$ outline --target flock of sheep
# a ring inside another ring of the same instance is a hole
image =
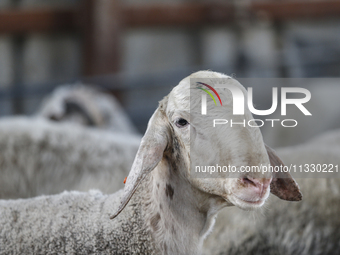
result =
[[[221,112],[231,114],[232,101],[229,90],[221,90],[220,94],[225,100],[222,107],[210,107],[213,116],[201,116],[200,107],[190,105],[189,97],[195,96],[199,98],[203,91],[190,89],[190,78],[207,79],[223,78],[246,93],[242,85],[232,78],[222,74],[209,71],[200,71],[182,80],[160,103],[150,120],[145,135],[141,138],[117,102],[101,92],[81,85],[61,87],[48,98],[34,117],[4,118],[0,120],[0,149],[0,254],[220,254],[340,254],[340,178],[300,178],[295,181],[289,173],[240,173],[232,178],[225,172],[218,173],[218,178],[192,178],[190,164],[203,165],[207,162],[217,162],[221,165],[268,165],[277,166],[293,164],[340,164],[340,131],[329,132],[304,144],[273,150],[264,144],[259,128],[243,127],[209,129],[209,119]],[[248,121],[253,116],[247,111],[239,118]]]

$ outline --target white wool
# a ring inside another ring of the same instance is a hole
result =
[[[0,123],[0,145],[1,149],[0,166],[0,198],[23,198],[46,194],[54,194],[71,189],[82,191],[87,191],[92,188],[97,188],[106,193],[111,193],[123,187],[123,181],[130,169],[140,142],[140,136],[122,133],[112,133],[108,131],[92,129],[67,123],[63,124],[54,123],[38,118],[17,117],[13,118],[1,118]]]

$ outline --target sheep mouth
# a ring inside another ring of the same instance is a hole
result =
[[[261,207],[265,202],[267,198],[267,196],[265,195],[255,199],[251,199],[243,198],[234,194],[232,195],[233,199],[231,199],[233,204],[242,209],[249,210]]]
[[[234,195],[236,198],[244,202],[252,204],[260,204],[265,201],[264,197],[262,197],[256,200],[246,199],[241,198],[235,195]]]

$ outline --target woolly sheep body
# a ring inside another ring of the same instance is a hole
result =
[[[109,221],[109,215],[114,209],[114,205],[118,204],[122,192],[117,192],[109,196],[93,190],[87,193],[77,192],[64,192],[58,195],[42,196],[25,200],[0,200],[0,254],[115,254],[156,254],[150,235],[144,224],[141,205],[142,197],[136,195],[133,206],[128,206],[124,214],[119,221]]]
[[[204,254],[229,254],[309,254],[340,254],[340,179],[338,173],[337,178],[300,178],[296,179],[304,196],[303,202],[289,204],[289,209],[286,202],[271,196],[263,209],[257,212],[250,213],[234,208],[222,211],[218,216],[216,227],[210,236],[206,239],[204,247]],[[313,139],[309,142],[301,145],[283,148],[276,150],[286,165],[294,164],[298,165],[309,164],[329,164],[340,165],[340,130],[335,130],[324,134]]]
[[[123,181],[130,169],[140,142],[140,137],[137,135],[113,133],[107,131],[92,129],[71,124],[55,124],[40,118],[15,117],[17,118],[4,118],[0,120],[0,171],[1,175],[0,182],[0,198],[25,198],[45,194],[55,194],[67,190],[87,191],[92,188],[99,188],[105,193],[112,193],[123,187]]]

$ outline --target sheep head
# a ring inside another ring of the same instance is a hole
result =
[[[212,120],[221,114],[228,115],[237,121],[248,120],[252,119],[252,115],[248,109],[243,116],[232,116],[232,95],[228,89],[219,90],[221,96],[224,100],[223,107],[209,107],[211,114],[202,117],[200,109],[200,101],[202,90],[194,88],[190,85],[190,78],[198,79],[202,78],[207,79],[223,78],[242,90],[246,97],[246,91],[243,86],[233,79],[225,75],[209,71],[202,71],[193,74],[183,80],[172,90],[170,94],[161,101],[159,106],[151,118],[137,154],[130,173],[127,179],[121,204],[118,210],[111,218],[115,218],[124,208],[145,176],[153,170],[168,153],[177,153],[180,173],[194,187],[202,192],[223,198],[225,205],[235,205],[243,209],[253,209],[262,206],[268,197],[271,190],[274,195],[286,200],[296,201],[301,200],[301,194],[295,180],[287,173],[280,173],[280,176],[267,172],[258,172],[246,173],[238,171],[234,173],[228,172],[218,172],[212,178],[205,175],[197,176],[193,175],[193,167],[198,166],[212,165],[217,163],[221,166],[233,165],[239,170],[241,166],[279,165],[283,164],[275,152],[265,145],[259,127],[245,127],[240,125],[227,128],[222,126],[212,128]],[[190,98],[198,98],[195,102]]]
[[[41,107],[38,112],[38,116],[40,116],[53,121],[60,122],[66,122],[78,124],[85,126],[102,126],[104,121],[102,115],[101,110],[99,106],[95,100],[97,94],[101,95],[99,91],[89,86],[77,84],[75,85],[66,85],[58,87],[51,95],[44,99],[43,103]],[[105,100],[104,96],[102,100]]]

